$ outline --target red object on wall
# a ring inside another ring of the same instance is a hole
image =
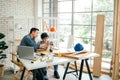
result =
[[[50,32],[56,32],[56,28],[54,27],[50,27]]]

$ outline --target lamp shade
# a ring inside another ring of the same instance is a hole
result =
[[[56,32],[56,28],[54,27],[50,27],[50,32]]]

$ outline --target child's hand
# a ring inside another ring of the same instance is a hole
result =
[[[47,47],[50,46],[50,42],[48,40],[46,44]]]
[[[40,45],[40,48],[48,48],[46,47],[50,46],[50,42],[48,40],[47,42]]]
[[[40,48],[46,48],[47,47],[46,43],[42,44],[41,43]]]

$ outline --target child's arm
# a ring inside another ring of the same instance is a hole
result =
[[[50,47],[50,42],[48,41],[45,43],[40,44],[40,48],[44,48],[45,50],[49,45]]]

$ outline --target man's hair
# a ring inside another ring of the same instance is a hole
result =
[[[45,33],[45,32],[41,34],[41,39],[43,39],[49,37],[47,33]]]
[[[31,28],[30,33],[30,35],[33,31],[36,32],[34,31],[39,31],[39,29],[37,28]]]

